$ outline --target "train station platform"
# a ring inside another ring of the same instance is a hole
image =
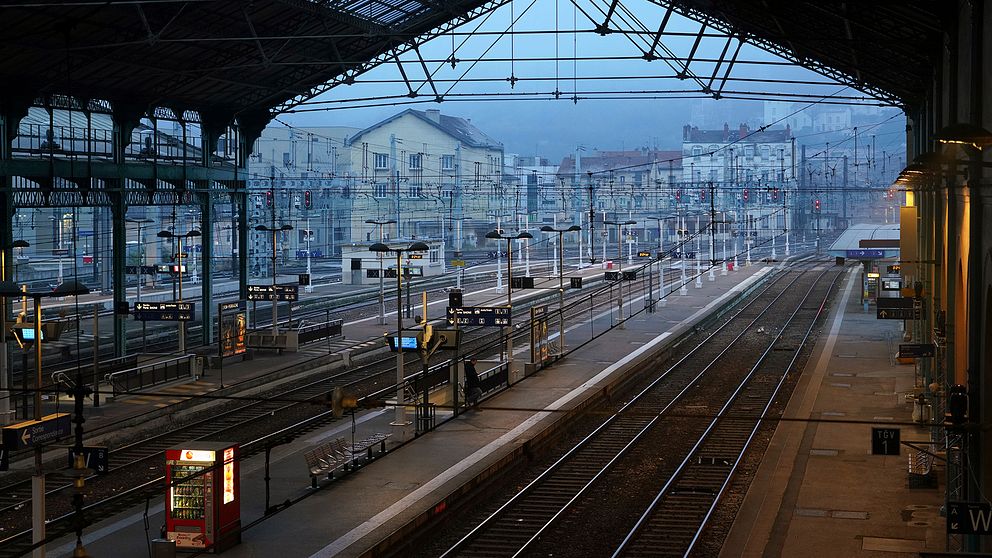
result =
[[[697,289],[690,284],[684,297],[675,292],[656,313],[641,313],[627,320],[625,330],[613,330],[575,349],[563,360],[484,400],[481,411],[469,410],[389,452],[356,472],[334,481],[322,481],[320,489],[311,489],[305,453],[337,437],[361,439],[375,433],[389,433],[394,413],[391,408],[358,412],[353,423],[342,421],[271,450],[268,473],[263,459],[257,456],[241,464],[243,543],[223,553],[228,557],[280,556],[361,556],[391,537],[406,537],[405,528],[434,513],[444,513],[447,499],[473,488],[495,470],[523,456],[549,432],[567,412],[602,399],[632,369],[649,361],[711,314],[772,273],[774,267],[758,264],[703,283]],[[88,551],[96,555],[114,555],[122,548],[145,548],[146,537],[158,538],[158,526],[164,523],[162,502],[153,502],[149,512],[150,532],[143,527],[143,509],[135,510],[91,527],[83,538]],[[265,474],[269,475],[269,502],[291,502],[266,517]],[[613,318],[611,308],[603,306],[590,318],[608,325]],[[54,557],[71,553],[71,542],[52,545]],[[637,293],[628,304],[637,311],[643,306],[643,293]],[[491,365],[480,361],[480,371]],[[572,327],[590,327],[577,321]]]
[[[875,310],[863,311],[857,292],[861,282],[854,268],[847,276],[841,292],[841,304],[835,304],[801,379],[780,422],[723,547],[722,558],[812,556],[877,557],[917,556],[922,551],[944,551],[946,537],[945,520],[939,514],[944,501],[943,468],[939,460],[934,464],[933,485],[916,488],[909,478],[909,459],[914,450],[904,445],[897,456],[872,455],[871,443],[872,427],[899,428],[902,442],[927,442],[929,430],[912,421],[915,374],[914,366],[897,364],[896,355],[903,338],[902,321],[876,319]]]
[[[266,350],[253,350],[251,360],[231,359],[220,368],[202,368],[200,373],[165,383],[158,383],[115,397],[106,383],[101,384],[100,407],[94,407],[91,399],[86,402],[86,427],[88,444],[112,445],[117,441],[131,437],[136,433],[126,428],[133,426],[138,430],[148,426],[149,421],[171,419],[181,413],[203,412],[224,402],[224,397],[252,393],[272,388],[303,374],[312,374],[314,368],[321,368],[329,372],[345,369],[354,358],[388,352],[383,334],[395,331],[395,290],[386,290],[386,324],[378,325],[376,316],[354,319],[343,323],[341,338],[315,341],[301,346],[297,352]],[[465,289],[463,302],[466,306],[504,305],[507,296],[497,292],[495,286],[470,285]],[[536,289],[518,290],[513,292],[514,302],[524,302],[557,291],[557,278],[536,281]],[[69,396],[61,394],[56,397],[44,397],[43,414],[71,410],[73,402]],[[565,277],[582,277],[586,285],[593,285],[603,277],[603,270],[597,266],[570,270]],[[429,301],[429,316],[435,325],[443,322],[447,298]],[[415,282],[412,291],[412,315],[421,314],[420,293]],[[175,359],[181,355],[159,355],[158,359],[149,360],[149,365],[162,360]],[[33,467],[32,463],[13,462],[12,469]],[[416,325],[411,317],[404,320],[404,327]],[[56,459],[62,457],[61,452],[55,452]],[[21,397],[15,390],[14,398]]]

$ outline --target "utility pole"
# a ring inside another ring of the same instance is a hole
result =
[[[595,226],[594,193],[591,170],[588,174],[588,188],[589,194],[588,198],[589,202],[589,239],[590,255],[589,260],[590,264],[595,264]]]

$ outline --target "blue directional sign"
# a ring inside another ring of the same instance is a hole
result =
[[[880,249],[848,249],[846,252],[846,258],[851,259],[879,259],[884,258],[884,250]]]
[[[3,446],[9,450],[15,450],[34,447],[54,442],[61,438],[69,435],[71,431],[71,422],[69,413],[55,413],[44,417],[40,420],[34,420],[26,421],[3,427]]]

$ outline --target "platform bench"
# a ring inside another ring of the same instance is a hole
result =
[[[311,478],[311,487],[317,488],[318,477],[325,476],[328,478],[333,478],[334,471],[342,467],[347,467],[352,455],[344,450],[343,440],[337,439],[335,441],[323,444],[312,450],[305,453],[304,455]]]
[[[368,461],[371,461],[374,457],[374,449],[377,444],[379,447],[378,453],[383,455],[386,451],[385,443],[387,438],[392,435],[389,433],[376,433],[348,447],[353,456],[360,454],[364,452]]]

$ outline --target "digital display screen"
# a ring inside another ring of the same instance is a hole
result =
[[[404,349],[414,349],[414,350],[418,348],[417,339],[416,337],[400,337],[400,346]]]
[[[24,341],[35,341],[35,330],[32,328],[21,328],[21,334]],[[44,331],[42,329],[41,337],[44,341]]]

